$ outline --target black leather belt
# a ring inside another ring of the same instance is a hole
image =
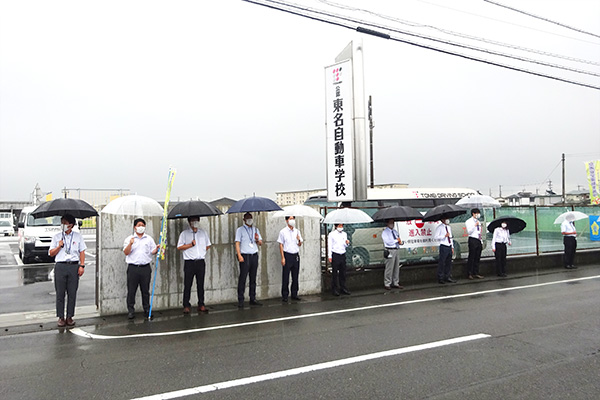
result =
[[[390,248],[386,247],[386,249],[391,250],[396,250],[399,248],[393,247],[395,248]]]
[[[145,264],[141,265],[135,264],[129,264],[127,265],[138,267],[145,267],[151,265],[149,264]]]
[[[57,263],[70,264],[79,264],[79,261],[57,261]]]

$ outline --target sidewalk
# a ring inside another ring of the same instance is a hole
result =
[[[533,271],[513,273],[507,278],[499,278],[495,276],[488,276],[483,280],[475,280],[459,279],[458,284],[440,285],[434,281],[407,285],[404,290],[398,290],[386,291],[381,288],[368,288],[352,290],[352,296],[333,297],[328,291],[317,294],[302,296],[304,301],[294,304],[299,307],[320,302],[337,301],[350,298],[356,300],[362,297],[377,295],[386,296],[400,296],[404,293],[416,292],[427,289],[433,289],[454,292],[453,288],[460,287],[466,288],[470,284],[475,291],[480,283],[486,283],[497,282],[500,287],[506,282],[532,277],[563,274],[568,279],[600,274],[599,264],[595,263],[580,266],[577,270],[567,270],[563,268],[554,268],[542,271],[533,272]],[[55,309],[39,311],[0,314],[0,336],[57,330]],[[76,327],[94,326],[99,327],[104,325],[127,324],[126,315],[100,316],[94,305],[77,307],[75,315]],[[210,315],[228,313],[240,313],[237,307],[237,303],[224,303],[220,304],[208,305]],[[183,316],[180,308],[166,310],[161,310],[153,313],[155,321],[167,320],[174,321]],[[277,310],[273,308],[282,306],[280,298],[260,299],[264,305],[260,308]],[[142,318],[141,313],[137,313],[137,321]],[[242,312],[249,310],[248,306]]]

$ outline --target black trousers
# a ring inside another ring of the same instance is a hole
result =
[[[150,295],[149,290],[152,272],[149,264],[142,265],[128,264],[127,275],[127,304],[128,312],[134,313],[135,299],[138,286],[141,292],[143,309],[145,313],[148,313],[150,308],[149,299]]]
[[[577,241],[575,237],[569,236],[564,236],[563,240],[564,246],[564,266],[569,266],[574,265],[574,259],[577,246]]]
[[[443,245],[439,245],[439,254],[438,267],[437,272],[438,280],[445,280],[451,278],[452,256],[452,247]]]
[[[481,256],[482,248],[482,244],[481,240],[469,236],[468,241],[468,247],[469,251],[467,263],[468,275],[479,275],[479,265]]]
[[[290,293],[289,282],[290,276],[290,272],[292,276],[291,293],[292,298],[298,297],[299,283],[298,285],[299,269],[299,254],[295,254],[284,252],[285,265],[283,266],[282,273],[282,298],[287,299]]]
[[[199,259],[197,260],[184,260],[184,283],[183,306],[186,307],[191,307],[190,301],[191,295],[191,290],[194,278],[196,278],[196,282],[198,301],[198,306],[204,305],[204,290],[205,268],[205,259]]]
[[[496,250],[494,254],[495,257],[496,271],[498,275],[506,274],[506,267],[507,245],[504,243],[497,243],[495,244]]]
[[[65,318],[65,293],[67,297],[67,312],[66,317],[71,319],[74,315],[76,302],[76,295],[78,287],[79,279],[78,271],[79,263],[68,263],[58,262],[55,264],[54,275],[54,279],[56,295],[56,305],[57,317],[61,318]]]
[[[332,287],[332,291],[336,291],[340,289],[346,289],[346,255],[332,252],[332,279],[331,283]]]
[[[240,272],[238,282],[238,302],[244,302],[244,297],[246,285],[246,280],[249,274],[249,295],[250,301],[256,301],[256,282],[258,266],[258,252],[253,254],[241,254],[245,261],[239,263],[240,268]]]

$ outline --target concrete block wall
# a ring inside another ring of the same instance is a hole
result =
[[[133,233],[133,222],[136,216],[121,216],[102,213],[99,218],[98,269],[98,307],[101,315],[109,315],[126,313],[126,273],[127,267],[122,249],[125,238]],[[236,257],[234,239],[237,228],[242,225],[242,213],[200,218],[201,228],[207,232],[212,243],[206,258],[205,297],[205,304],[237,303],[237,286],[239,271],[239,264]],[[281,258],[277,241],[279,232],[285,225],[284,217],[274,217],[272,212],[254,213],[254,226],[258,227],[263,237],[263,244],[259,251],[259,267],[257,279],[257,299],[281,297]],[[160,261],[156,282],[153,306],[153,310],[171,309],[182,307],[183,291],[183,259],[180,251],[176,250],[177,240],[181,231],[188,228],[187,219],[169,220],[167,232],[168,239],[165,259]],[[320,244],[319,219],[310,219],[298,218],[297,225],[305,241],[300,250],[300,258],[299,295],[321,293]],[[160,232],[161,216],[144,218],[147,223],[147,232],[158,243]],[[136,311],[142,310],[140,293],[138,289],[136,300]],[[194,282],[191,299],[192,306],[197,304],[197,297]],[[248,299],[248,289],[246,289],[246,302]],[[155,261],[152,265],[154,277]]]

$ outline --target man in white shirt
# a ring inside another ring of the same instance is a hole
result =
[[[561,232],[563,236],[564,250],[564,265],[566,269],[574,269],[578,268],[574,265],[574,260],[577,244],[577,239],[576,241],[577,233],[574,224],[574,217],[572,214],[568,214],[565,219],[561,224]]]
[[[387,225],[381,235],[385,249],[390,253],[385,260],[384,283],[384,287],[387,291],[393,288],[404,289],[399,283],[399,275],[400,265],[399,248],[403,243],[399,235],[398,231],[394,229],[395,219],[390,219],[386,221]]]
[[[235,247],[240,269],[238,284],[238,308],[244,308],[244,297],[247,277],[249,276],[249,293],[250,305],[259,306],[263,305],[256,300],[256,285],[258,265],[258,246],[262,246],[262,237],[258,229],[253,226],[254,221],[251,213],[246,213],[243,217],[244,224],[236,230],[235,241]]]
[[[438,241],[440,245],[439,248],[439,256],[437,273],[438,283],[442,284],[449,283],[456,283],[456,280],[453,279],[451,275],[452,261],[452,256],[454,252],[452,236],[452,232],[449,219],[445,218],[440,225],[437,226],[434,235],[434,240]]]
[[[499,277],[506,277],[506,267],[507,245],[511,245],[509,228],[506,221],[502,221],[500,227],[494,229],[492,241],[492,250],[494,253],[496,261],[496,272]]]
[[[85,266],[85,251],[87,247],[80,233],[72,231],[76,221],[72,215],[64,215],[61,220],[61,232],[54,235],[51,242],[48,253],[50,257],[55,257],[54,279],[56,295],[56,308],[59,327],[74,326],[73,316],[74,316],[79,278],[83,275]],[[67,312],[65,320],[65,292],[67,296]]]
[[[208,313],[204,301],[204,283],[206,266],[205,261],[207,250],[211,247],[211,243],[206,232],[199,228],[199,217],[189,217],[188,222],[190,227],[181,233],[178,240],[177,249],[182,251],[184,260],[184,275],[183,314],[190,314],[191,306],[190,300],[191,296],[191,289],[194,279],[196,279],[196,284],[198,300],[198,312]]]
[[[145,220],[141,218],[134,219],[134,234],[127,237],[124,242],[123,247],[123,251],[126,256],[125,259],[128,265],[127,272],[127,297],[128,319],[134,319],[134,314],[135,298],[138,286],[141,292],[142,302],[145,318],[148,318],[150,303],[149,299],[150,293],[151,269],[150,264],[152,260],[152,256],[157,253],[158,247],[151,236],[145,234],[146,226]]]
[[[479,220],[481,214],[479,208],[475,208],[471,210],[472,217],[465,222],[466,229],[468,236],[468,247],[469,251],[467,264],[468,274],[468,279],[475,279],[473,278],[483,279],[484,277],[479,274],[479,266],[482,249],[483,236],[482,233],[482,225]]]
[[[286,219],[287,226],[280,231],[278,239],[280,250],[282,267],[282,301],[287,303],[290,292],[289,284],[290,272],[292,276],[291,293],[291,298],[298,301],[301,300],[298,296],[299,285],[298,281],[299,273],[299,249],[303,242],[303,240],[299,230],[295,228],[296,221],[294,216],[289,216],[284,218]]]
[[[332,294],[335,296],[339,296],[340,292],[347,295],[351,295],[346,286],[346,249],[350,243],[347,237],[347,233],[343,231],[343,224],[337,224],[332,232],[329,233],[328,240],[328,260],[332,267],[332,280],[331,284],[332,288]]]

